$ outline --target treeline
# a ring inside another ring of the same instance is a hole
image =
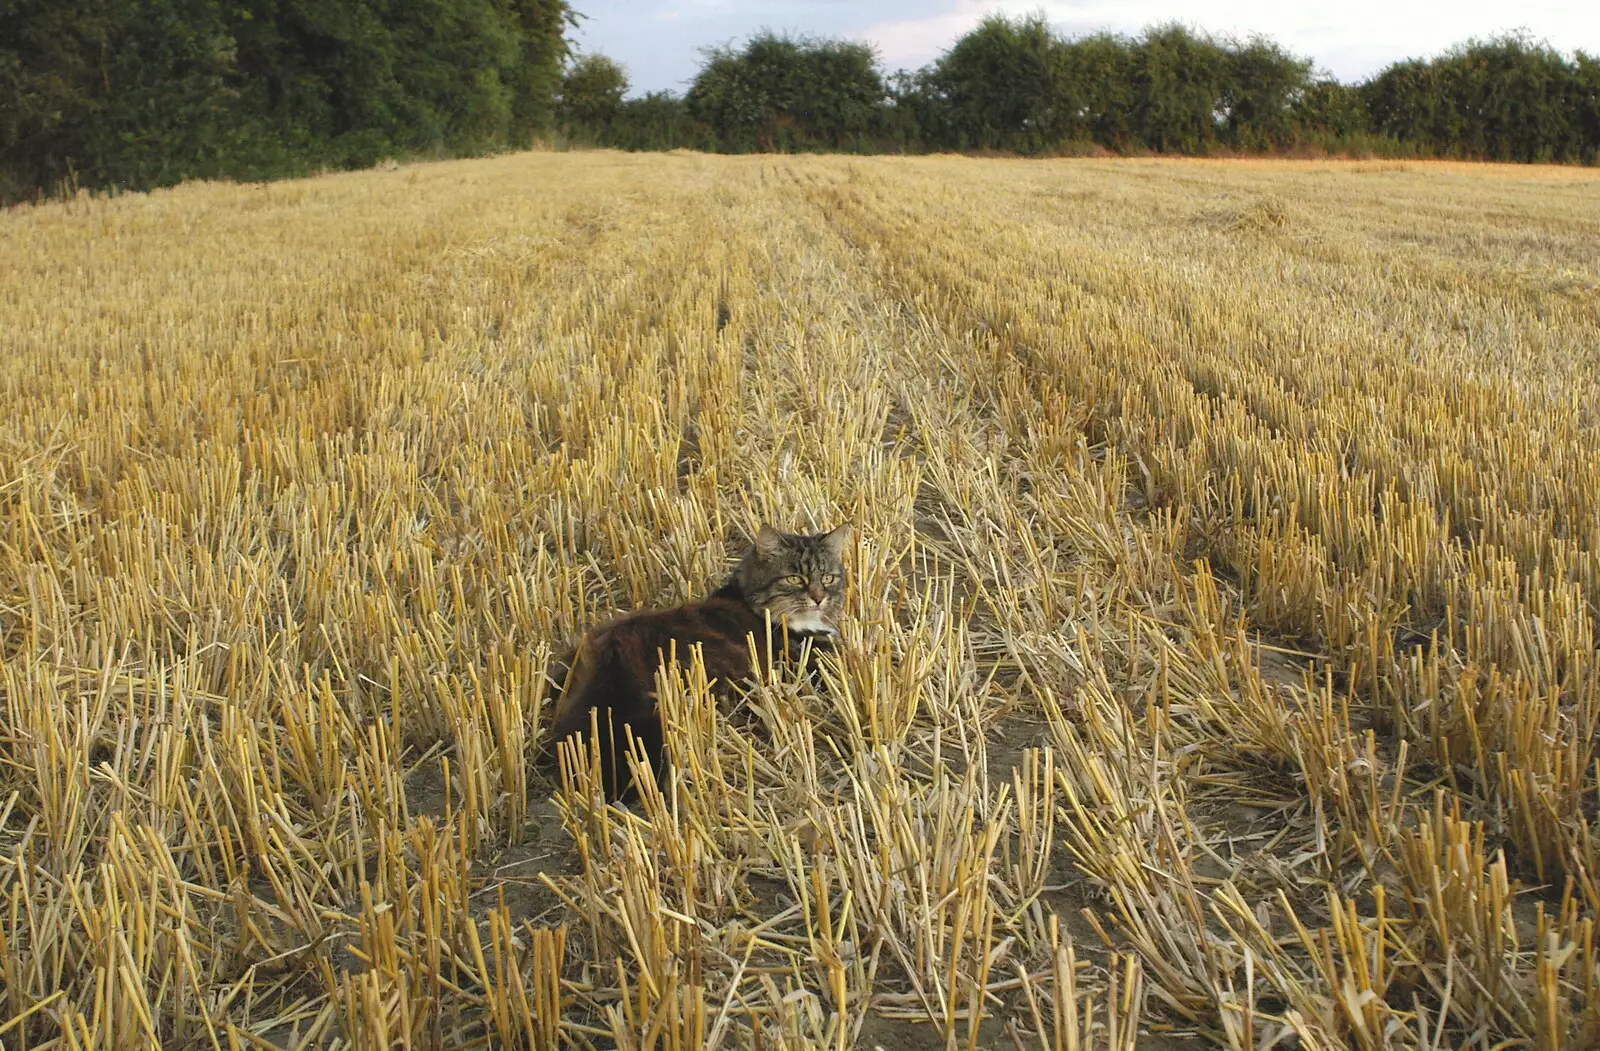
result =
[[[566,0],[0,0],[0,203],[66,186],[146,188],[198,177],[266,178],[420,155],[467,155],[521,144],[554,127],[571,142],[641,150],[688,148],[728,152],[997,150],[1024,154],[1324,150],[1501,160],[1595,163],[1600,153],[1600,61],[1581,52],[1570,58],[1521,36],[1471,43],[1432,60],[1400,62],[1357,86],[1337,83],[1270,41],[1218,39],[1174,25],[1130,37],[1106,34],[1064,40],[1040,18],[987,18],[924,70],[887,75],[867,44],[760,34],[741,47],[710,49],[688,91],[628,98],[625,70],[602,55],[569,62],[564,34],[575,18]]]
[[[1579,51],[1572,59],[1519,35],[1469,43],[1432,60],[1399,62],[1360,85],[1339,84],[1269,40],[1222,40],[1172,24],[1133,37],[1103,34],[1064,40],[1041,18],[988,17],[928,67],[887,76],[866,44],[761,34],[739,49],[712,49],[685,95],[659,92],[628,100],[625,70],[602,55],[583,56],[568,67],[562,84],[557,121],[572,142],[638,150],[689,148],[728,152],[994,150],[1033,155],[1098,151],[1184,153],[1318,150],[1511,161],[1595,162],[1600,152],[1600,61]]]
[[[88,187],[146,188],[196,177],[266,178],[321,168],[367,166],[385,157],[436,153],[462,155],[530,141],[535,132],[550,129],[572,15],[565,0],[0,0],[0,200],[15,199],[70,183]]]

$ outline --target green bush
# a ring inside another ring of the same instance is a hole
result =
[[[562,75],[556,108],[557,126],[568,137],[580,137],[604,142],[608,137],[612,126],[620,117],[628,87],[628,80],[624,70],[617,62],[602,54],[579,56]]]
[[[1596,61],[1580,51],[1571,62],[1552,49],[1521,36],[1507,36],[1485,42],[1473,41],[1432,61],[1411,60],[1390,66],[1361,88],[1372,131],[1434,155],[1505,161],[1594,161],[1600,141],[1594,118],[1597,93]]]
[[[1305,135],[1296,106],[1312,87],[1310,64],[1257,37],[1244,45],[1214,39],[1174,24],[1157,28],[1136,39],[1103,34],[1068,41],[1056,37],[1041,16],[1013,19],[992,15],[948,50],[930,69],[911,79],[910,101],[928,145],[938,148],[992,148],[1024,153],[1058,153],[1068,144],[1092,142],[1109,149],[1204,153],[1218,146],[1251,150],[1280,149],[1298,144]]]
[[[65,179],[87,187],[147,188],[197,177],[267,178],[329,166],[359,166],[400,154],[469,154],[522,142],[549,125],[570,12],[561,0],[0,0],[0,191],[13,197],[49,189]]]
[[[708,128],[717,148],[729,152],[792,150],[847,150],[867,148],[882,130],[889,91],[870,47],[846,41],[790,37],[764,33],[752,38],[742,50],[712,48],[685,98],[690,115]]]

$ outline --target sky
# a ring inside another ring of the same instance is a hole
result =
[[[602,52],[626,66],[633,94],[665,89],[683,92],[698,68],[701,47],[741,42],[758,30],[841,37],[873,43],[887,71],[918,68],[930,61],[986,15],[1042,13],[1063,34],[1072,36],[1101,31],[1135,34],[1148,26],[1176,20],[1214,34],[1265,35],[1343,81],[1356,82],[1397,59],[1432,56],[1466,39],[1521,29],[1561,50],[1600,53],[1600,0],[1311,0],[924,0],[766,0],[570,0],[584,18],[572,36],[580,53]]]

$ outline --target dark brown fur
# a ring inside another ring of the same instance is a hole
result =
[[[780,616],[799,615],[798,604],[810,604],[830,625],[837,613],[845,584],[838,551],[849,534],[847,528],[816,536],[784,536],[764,527],[736,573],[707,599],[673,609],[632,613],[590,631],[573,660],[554,714],[545,759],[552,762],[558,743],[575,737],[585,748],[593,717],[597,719],[601,771],[608,799],[632,795],[627,759],[629,733],[636,739],[659,777],[665,769],[664,740],[655,694],[657,668],[674,652],[681,665],[690,663],[692,645],[701,646],[704,668],[720,697],[753,674],[750,638],[754,639],[756,659],[765,665],[768,660],[768,613],[772,614],[772,643],[781,647],[778,657],[801,650],[806,637],[816,646],[828,646],[828,635],[786,635]],[[798,587],[785,581],[808,580]]]

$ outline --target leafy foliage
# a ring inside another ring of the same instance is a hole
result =
[[[706,52],[706,62],[685,98],[691,114],[709,128],[718,148],[731,152],[857,148],[866,144],[878,128],[889,91],[870,46],[841,40],[788,37],[765,33],[752,38],[741,51],[721,47]]]
[[[665,150],[678,148],[711,149],[714,145],[710,129],[692,116],[685,99],[670,92],[660,91],[624,101],[615,119],[604,134],[603,144],[629,150]]]
[[[562,0],[9,0],[0,3],[0,197],[30,193],[70,178],[85,186],[145,188],[197,177],[270,177],[322,166],[361,166],[387,155],[424,152],[469,154],[522,141],[549,123],[571,12]]]
[[[1552,49],[1521,36],[1508,36],[1485,42],[1473,41],[1431,62],[1412,60],[1388,68],[1362,88],[1373,131],[1414,144],[1433,154],[1508,161],[1594,161],[1600,140],[1594,116],[1600,92],[1595,60],[1580,52],[1570,62]]]
[[[563,74],[557,108],[557,125],[570,134],[576,131],[603,136],[620,116],[628,86],[627,75],[622,66],[603,54],[581,55]]]
[[[927,123],[944,145],[957,147],[1001,148],[1032,152],[1063,138],[1071,113],[1065,102],[1066,50],[1040,15],[1015,21],[992,15],[956,43],[923,79],[921,86],[927,97],[924,109],[934,117]]]
[[[1220,39],[1175,23],[1152,28],[1137,38],[1100,33],[1070,40],[1058,36],[1042,16],[1011,17],[988,16],[925,69],[884,76],[865,44],[760,34],[740,49],[712,48],[685,99],[665,93],[619,103],[614,116],[574,131],[573,138],[631,149],[706,148],[732,152],[830,149],[856,151],[1000,150],[1030,155],[1095,149],[1195,154],[1313,149],[1507,160],[1595,161],[1600,145],[1600,62],[1580,51],[1571,59],[1517,35],[1463,46],[1433,61],[1401,61],[1364,84],[1341,84],[1267,38]]]
[[[1137,40],[1104,34],[1067,41],[1055,36],[1040,16],[1015,20],[993,15],[960,40],[919,81],[926,126],[933,130],[931,145],[949,148],[990,147],[1032,153],[1053,150],[1070,141],[1092,141],[1113,149],[1145,148],[1165,152],[1201,153],[1220,145],[1251,150],[1291,145],[1298,138],[1293,105],[1308,87],[1310,64],[1259,38],[1244,45],[1221,42],[1174,24],[1156,29]]]

